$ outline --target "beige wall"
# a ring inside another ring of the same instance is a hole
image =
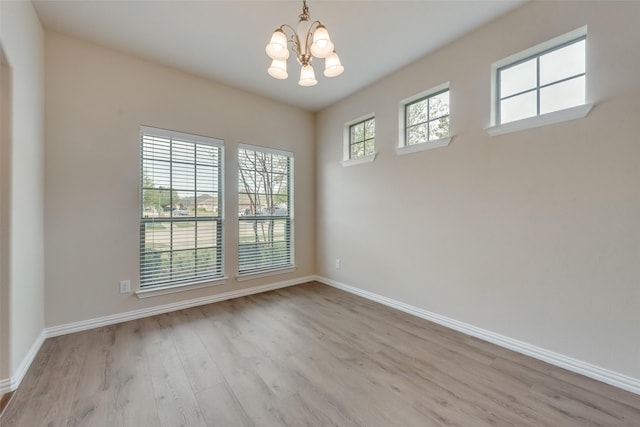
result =
[[[318,273],[322,276],[589,363],[640,379],[640,309],[640,148],[637,125],[640,109],[640,25],[640,2],[533,2],[317,114],[317,215]],[[588,28],[588,99],[596,105],[587,118],[496,137],[487,136],[490,114],[490,63],[587,24]],[[393,152],[398,143],[398,101],[449,80],[451,91],[451,146],[399,157]],[[341,167],[343,123],[369,113],[375,113],[378,157],[374,163]],[[335,258],[341,258],[341,269],[335,269]]]
[[[314,127],[312,114],[219,84],[56,33],[47,33],[46,42],[46,254],[46,326],[54,326],[251,287],[315,274],[315,246]],[[139,197],[139,128],[141,124],[225,139],[226,219],[226,271],[230,278],[226,285],[143,299],[118,293],[118,282],[123,279],[132,279],[132,288],[138,287]],[[235,281],[237,246],[237,147],[240,142],[294,151],[295,160],[295,199],[296,273],[240,282]]]
[[[1,45],[0,46],[0,379],[8,379],[11,375],[9,369],[9,315],[10,311],[9,300],[9,275],[10,229],[9,213],[11,172],[10,150],[11,146],[11,113],[12,93],[11,70]]]
[[[0,4],[0,41],[6,64],[3,68],[2,87],[2,159],[0,164],[2,213],[1,224],[3,241],[1,254],[0,291],[2,312],[0,330],[0,388],[4,389],[20,374],[19,370],[25,367],[23,363],[41,335],[44,325],[44,230],[43,213],[44,209],[43,180],[44,148],[44,35],[38,19],[30,2],[2,2]],[[9,121],[7,128],[5,120]]]

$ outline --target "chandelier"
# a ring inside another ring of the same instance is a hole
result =
[[[339,58],[334,49],[334,45],[331,41],[326,27],[317,20],[309,24],[309,11],[305,0],[303,0],[303,9],[296,29],[286,24],[282,25],[273,32],[270,42],[266,47],[266,53],[273,60],[267,71],[273,77],[277,79],[284,79],[288,78],[287,67],[287,60],[290,54],[287,43],[291,43],[296,54],[297,59],[301,66],[300,78],[298,84],[302,86],[313,86],[317,84],[314,70],[311,64],[313,57],[324,59],[325,63],[324,76],[333,77],[340,75],[344,70]],[[289,30],[292,33],[288,39],[285,30]]]

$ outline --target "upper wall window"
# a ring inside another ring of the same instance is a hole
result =
[[[140,225],[140,290],[146,290],[209,281],[223,278],[222,203],[223,199],[222,182],[223,140],[146,127],[141,127],[141,164],[140,187],[141,194]]]
[[[488,132],[505,133],[500,130],[514,131],[585,116],[588,112],[586,86],[587,73],[586,60],[586,27],[584,27],[524,51],[493,64],[493,85],[494,89],[492,111],[494,129],[490,128]],[[507,124],[512,124],[507,127],[499,128]]]
[[[449,136],[449,88],[425,97],[405,105],[405,145],[411,145],[428,142]]]
[[[585,104],[586,80],[586,65],[585,60],[586,36],[577,39],[515,63],[499,68],[497,72],[497,95],[498,103],[497,107],[499,123],[506,123],[525,118],[548,113],[580,105]]]
[[[401,101],[400,106],[400,129],[398,154],[419,151],[448,145],[450,141],[450,118],[449,83],[446,83]]]
[[[375,118],[369,118],[369,119],[353,124],[349,128],[349,158],[354,159],[373,155],[375,151]]]
[[[345,124],[344,133],[344,153],[342,165],[349,165],[373,161],[376,155],[375,148],[375,116],[368,115],[349,122]]]

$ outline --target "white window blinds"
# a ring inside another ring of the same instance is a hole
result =
[[[259,147],[242,145],[239,149],[238,157],[239,165],[238,179],[239,217],[239,274],[259,273],[271,270],[292,267],[293,263],[293,153]]]
[[[140,288],[145,289],[210,280],[223,277],[222,222],[223,193],[222,188],[223,140],[146,127],[141,127],[141,168],[140,187],[141,191],[140,236]]]

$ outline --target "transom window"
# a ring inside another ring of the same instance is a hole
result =
[[[293,267],[294,262],[293,255],[293,153],[260,147],[241,145],[238,152],[239,169],[238,176],[239,232],[238,265],[239,275],[265,272]]]
[[[349,126],[349,158],[354,159],[371,156],[375,155],[375,118],[372,117],[356,123]]]
[[[497,82],[496,86],[497,90],[496,97],[497,124],[502,124],[586,104],[586,63],[585,59],[586,43],[586,35],[557,45],[540,52],[498,68],[496,74]]]
[[[404,112],[405,122],[405,145],[409,146],[413,145],[441,139],[449,136],[449,88],[441,90],[405,104]]]
[[[217,279],[223,277],[222,224],[222,207],[223,197],[222,184],[223,140],[146,127],[141,127],[141,166],[140,187],[141,191],[140,212],[140,289],[149,289]]]

